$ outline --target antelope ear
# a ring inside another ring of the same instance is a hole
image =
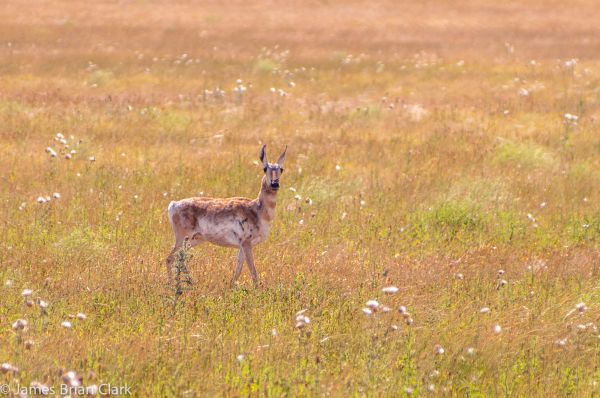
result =
[[[268,164],[267,158],[266,155],[266,145],[263,145],[260,151],[259,156],[260,160],[261,160],[264,171],[266,172],[266,171]]]
[[[277,162],[280,167],[283,168],[283,167],[285,160],[287,148],[287,144],[283,152],[280,156]]]

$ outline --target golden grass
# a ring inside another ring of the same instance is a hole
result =
[[[399,396],[404,394],[442,396],[592,396],[599,393],[600,241],[600,10],[592,0],[565,3],[556,1],[328,2],[119,2],[19,1],[0,4],[0,237],[0,361],[20,369],[0,376],[13,389],[37,381],[58,389],[63,371],[76,370],[85,385],[130,385],[134,396]],[[195,285],[177,299],[166,281],[164,260],[173,241],[165,210],[170,200],[196,195],[256,196],[262,172],[256,164],[260,143],[267,143],[271,161],[286,143],[290,147],[271,238],[254,250],[263,288],[253,289],[245,269],[240,288],[229,288],[236,252],[208,245],[193,249],[189,266]],[[366,317],[362,311],[370,298],[393,309]],[[295,329],[295,312],[304,309],[311,322],[303,330]],[[79,311],[88,316],[67,329],[60,324]],[[17,318],[29,321],[24,333],[10,329]],[[238,77],[248,89],[240,99],[233,92]],[[397,309],[406,305],[415,323],[409,326]],[[33,307],[25,306],[22,290],[33,289]],[[35,199],[56,192],[62,197],[41,205]],[[47,316],[40,311],[37,298],[49,302]],[[400,291],[386,296],[381,289],[394,284]],[[69,149],[55,139],[58,132],[67,138]],[[44,149],[49,146],[59,153],[54,160]],[[565,119],[566,112],[578,116],[576,124]],[[223,99],[213,95],[216,87],[226,91]],[[587,311],[571,311],[582,301]],[[73,149],[77,151],[69,161],[63,156]]]

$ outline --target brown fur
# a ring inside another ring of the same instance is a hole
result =
[[[175,254],[182,245],[185,239],[193,246],[205,241],[222,246],[239,248],[238,263],[234,277],[234,281],[238,278],[245,258],[248,264],[254,283],[258,281],[252,254],[252,246],[264,241],[268,236],[270,224],[274,216],[278,183],[285,157],[285,151],[280,157],[277,164],[270,164],[266,162],[266,156],[264,146],[261,152],[261,160],[265,169],[265,174],[261,182],[261,189],[257,199],[251,199],[240,197],[224,198],[194,197],[172,202],[169,206],[170,221],[175,235],[175,244],[167,259],[167,267],[170,278],[172,264],[175,259]]]

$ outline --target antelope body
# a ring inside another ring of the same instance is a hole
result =
[[[260,158],[263,167],[264,173],[258,198],[252,200],[247,198],[237,197],[223,199],[203,197],[194,197],[171,202],[168,207],[168,216],[175,235],[175,243],[166,261],[169,280],[176,252],[180,249],[186,238],[192,247],[204,242],[208,242],[221,246],[239,248],[237,263],[232,282],[238,281],[245,260],[248,266],[254,283],[258,284],[258,277],[254,262],[252,250],[253,246],[267,239],[271,223],[274,217],[277,192],[279,188],[279,179],[283,169],[287,147],[280,156],[277,163],[268,163],[266,156],[266,147],[264,144],[260,152]]]

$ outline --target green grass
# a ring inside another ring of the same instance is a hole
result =
[[[499,27],[490,42],[468,41],[454,31],[420,3],[406,4],[408,15],[424,15],[436,39],[393,19],[391,12],[357,5],[323,5],[328,30],[300,4],[291,14],[284,5],[273,5],[274,17],[264,7],[213,5],[203,11],[193,4],[134,4],[113,15],[110,6],[90,2],[77,14],[58,2],[26,26],[21,18],[1,29],[13,44],[1,48],[0,112],[0,362],[17,366],[19,373],[0,373],[0,384],[28,386],[35,381],[58,387],[65,371],[75,370],[85,384],[131,385],[133,396],[353,396],[568,396],[594,396],[600,392],[598,317],[600,313],[600,160],[598,83],[600,68],[593,43],[584,46],[578,33],[566,17],[557,46],[538,48],[530,36]],[[165,211],[170,201],[196,195],[256,197],[262,172],[257,162],[260,145],[265,142],[271,162],[286,143],[289,149],[269,240],[254,249],[262,286],[255,289],[245,268],[239,286],[230,286],[237,251],[208,245],[192,248],[187,266],[194,284],[179,295],[167,281],[164,261],[174,241]],[[478,8],[463,3],[459,26],[480,26],[479,13],[489,16],[501,5]],[[516,16],[533,15],[544,20],[564,9],[557,3],[540,10],[526,1]],[[365,316],[363,309],[373,298],[392,310]],[[573,56],[566,40],[584,54],[573,72],[563,62]],[[357,36],[342,22],[347,12],[365,30]],[[238,78],[249,88],[240,102],[232,92]],[[296,313],[304,309],[311,322],[305,328],[296,328]],[[26,331],[17,333],[10,327],[18,319],[28,320]],[[578,114],[577,125],[565,126],[564,113]],[[516,41],[517,54],[506,54],[504,40]],[[223,99],[204,94],[218,87],[226,91]],[[36,200],[57,192],[61,197],[39,205]],[[23,289],[33,289],[31,308],[22,296]],[[411,33],[401,51],[392,44]],[[398,286],[396,295],[383,294],[382,287]],[[518,96],[521,87],[535,88],[530,96]],[[285,89],[286,98],[270,92],[270,87]],[[44,151],[48,145],[59,153],[54,160]],[[412,324],[397,310],[406,305]],[[195,16],[208,23],[204,28],[190,21]],[[38,300],[49,302],[47,314],[41,311]],[[56,20],[58,14],[70,16],[64,26]],[[453,7],[437,4],[444,16]],[[569,13],[593,11],[570,6]],[[68,148],[55,137],[64,133]],[[588,310],[572,311],[583,301]],[[73,328],[60,327],[68,319]]]

